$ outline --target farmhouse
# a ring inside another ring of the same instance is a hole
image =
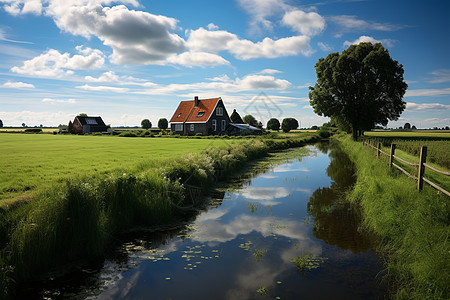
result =
[[[170,121],[171,125],[171,130],[177,134],[186,135],[193,135],[200,133],[203,135],[219,135],[226,134],[227,128],[231,122],[230,118],[226,110],[221,98],[203,99],[199,99],[195,95],[194,100],[186,101],[181,101]]]
[[[108,127],[104,122],[100,116],[96,117],[84,116],[76,116],[73,123],[73,129],[75,134],[81,133],[102,132],[106,132],[108,129]]]

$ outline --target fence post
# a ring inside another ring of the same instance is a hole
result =
[[[423,177],[425,168],[424,163],[426,162],[427,150],[427,146],[422,146],[421,148],[419,165],[418,170],[418,189],[420,192],[423,188]]]
[[[390,163],[390,168],[392,168],[392,166],[394,158],[396,146],[396,144],[391,144],[390,155],[390,160],[389,165]]]
[[[381,142],[379,142],[377,148],[377,157],[380,157],[381,151],[380,153],[381,149]]]

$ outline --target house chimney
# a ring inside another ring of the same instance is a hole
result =
[[[198,96],[195,96],[194,99],[194,107],[197,107],[199,105],[199,101]]]

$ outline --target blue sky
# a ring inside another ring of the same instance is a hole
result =
[[[398,121],[388,123],[389,127],[403,126],[407,122],[420,128],[450,126],[450,1],[350,1],[245,0],[213,1],[63,0],[0,0],[0,118],[6,126],[35,125],[54,126],[68,123],[78,112],[102,116],[106,123],[115,126],[136,126],[146,117],[156,126],[159,118],[170,118],[180,101],[191,99],[197,95],[201,98],[222,97],[229,113],[235,108],[242,116],[249,113],[266,123],[269,117],[296,117],[303,127],[320,125],[329,119],[314,114],[308,102],[308,87],[316,82],[314,63],[331,52],[342,52],[351,44],[363,41],[380,42],[389,50],[392,57],[404,66],[406,80],[409,86],[404,98],[408,105]]]

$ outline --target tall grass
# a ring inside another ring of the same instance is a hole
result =
[[[365,225],[381,237],[381,246],[388,260],[387,267],[388,278],[392,285],[394,298],[401,299],[446,299],[450,297],[448,288],[450,266],[448,241],[449,235],[449,217],[450,213],[448,197],[427,186],[419,193],[413,180],[397,172],[391,172],[385,163],[373,158],[374,154],[367,148],[363,148],[362,144],[351,141],[349,137],[342,138],[342,147],[356,164],[357,168],[357,182],[353,191],[349,193],[348,198],[352,201],[361,204],[364,211]]]
[[[178,221],[202,204],[188,192],[193,188],[204,193],[213,182],[227,176],[240,168],[246,161],[265,156],[269,150],[305,143],[308,139],[300,139],[296,142],[287,143],[283,141],[272,142],[257,140],[232,145],[227,148],[211,148],[202,152],[190,154],[174,160],[159,168],[146,168],[141,164],[132,172],[120,173],[114,172],[104,176],[89,176],[77,179],[71,179],[37,194],[31,202],[18,208],[6,210],[2,207],[0,216],[5,220],[0,227],[3,249],[0,256],[0,289],[4,290],[3,296],[9,294],[12,281],[22,282],[34,276],[47,272],[53,267],[80,259],[89,259],[101,255],[117,234],[132,228],[165,224]],[[311,142],[316,138],[310,137]]]

